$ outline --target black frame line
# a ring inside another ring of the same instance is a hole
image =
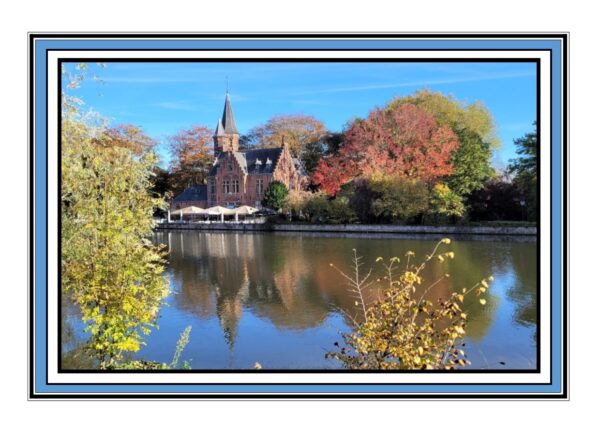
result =
[[[492,35],[478,34],[453,34],[446,36],[455,39],[482,38],[486,39],[547,38],[562,40],[561,59],[563,78],[561,93],[563,97],[562,116],[564,121],[562,129],[563,139],[563,169],[561,176],[561,184],[563,189],[562,220],[563,229],[561,237],[563,264],[562,276],[563,280],[563,312],[562,316],[563,348],[563,358],[561,370],[563,375],[562,393],[536,394],[506,394],[484,393],[478,394],[453,392],[446,394],[413,394],[409,393],[371,394],[361,392],[312,394],[268,393],[233,394],[229,393],[217,394],[196,392],[188,394],[151,393],[99,394],[92,393],[70,394],[41,394],[35,393],[33,358],[31,354],[34,349],[33,333],[34,293],[34,265],[30,263],[29,310],[30,314],[28,331],[30,352],[28,356],[30,373],[29,372],[30,398],[62,398],[66,399],[85,398],[115,399],[120,398],[154,399],[163,397],[170,399],[219,398],[242,399],[282,399],[287,398],[310,399],[334,399],[338,398],[353,399],[359,398],[384,399],[402,398],[406,399],[415,398],[444,399],[456,397],[468,399],[497,398],[506,399],[529,398],[533,399],[550,398],[567,398],[567,351],[568,283],[567,231],[566,230],[568,211],[566,203],[568,190],[567,182],[568,162],[568,141],[567,59],[567,34],[496,34]],[[34,114],[34,43],[36,39],[73,38],[90,38],[96,36],[85,34],[45,34],[29,33],[29,102],[30,174],[30,232],[34,232],[34,211],[33,207],[35,186],[33,181],[34,175]],[[253,34],[246,36],[252,39],[272,39],[278,36],[286,39],[293,38],[302,39],[319,38],[323,39],[348,38],[356,39],[367,38],[390,40],[399,39],[414,39],[424,38],[438,39],[445,36],[436,34],[420,35],[391,35],[371,34],[295,34],[291,35]],[[374,383],[210,383],[52,383],[52,385],[94,385],[98,384],[107,385],[179,385],[291,385],[374,385]],[[532,60],[522,59],[504,61],[504,59],[485,61],[478,59],[395,59],[353,59],[320,59],[314,60],[300,59],[304,62],[496,62],[532,62]],[[539,372],[540,362],[539,326],[540,314],[540,246],[540,218],[541,208],[538,203],[538,223],[537,244],[538,256],[537,273],[538,277],[537,302],[537,371],[525,370],[465,370],[457,372],[509,373],[530,372]],[[223,35],[215,34],[192,35],[188,33],[186,36],[174,34],[165,35],[137,34],[104,34],[96,37],[105,38],[171,38],[175,39],[188,38],[218,39],[223,38],[238,39],[245,36],[236,34]],[[298,59],[250,59],[246,61],[240,58],[198,59],[163,59],[159,62],[298,62]],[[539,59],[534,59],[537,64],[537,134],[539,143],[540,125],[540,88]],[[553,54],[551,49],[467,49],[464,51],[502,51],[549,51]],[[337,372],[348,373],[352,371],[344,370],[339,371],[331,370],[272,370],[264,372],[321,372],[328,373]],[[118,59],[110,58],[101,62],[141,62],[156,61],[156,59]],[[506,384],[513,385],[531,385],[548,383],[462,383],[461,386]],[[386,50],[393,51],[409,51],[413,49],[350,49],[331,49],[331,50],[366,51]],[[30,248],[30,260],[33,260],[34,239],[35,233],[30,234],[29,240]],[[60,66],[61,62],[73,62],[78,60],[69,58],[68,60],[59,59],[59,70],[58,77],[60,94],[61,79]],[[294,51],[303,51],[304,49],[247,49],[255,51],[275,51],[279,50]],[[199,371],[195,370],[191,372],[254,372],[253,370]],[[401,383],[401,385],[452,384],[457,383]],[[159,49],[131,49],[133,51],[158,51]],[[242,51],[239,49],[215,49],[220,51]],[[75,372],[80,373],[89,371],[79,371],[59,370],[59,372]],[[124,373],[138,373],[141,371],[118,371]],[[538,180],[538,202],[540,198],[540,184]],[[102,49],[106,51],[117,51],[126,49]],[[179,370],[166,372],[181,372],[190,373],[190,371]],[[58,101],[59,113],[61,108],[60,96]],[[60,184],[60,155],[58,178]],[[48,184],[46,180],[46,198],[48,195]],[[48,112],[46,107],[46,129],[48,125],[47,117]],[[160,49],[167,51],[175,51],[179,49]],[[84,61],[97,61],[87,57]],[[428,51],[429,49],[414,49],[418,51]],[[540,157],[538,157],[538,172],[540,167]],[[46,383],[48,375],[46,359]],[[198,49],[182,49],[180,50],[193,51]],[[447,49],[449,51],[463,51],[456,49]],[[48,139],[46,139],[46,154],[48,147]],[[550,241],[552,253],[553,236]],[[552,59],[549,67],[552,74]],[[431,49],[433,51],[441,51],[445,49]],[[48,66],[46,55],[46,77]],[[551,90],[551,112],[553,95]],[[48,297],[46,293],[46,308],[48,304]],[[381,372],[379,371],[356,371],[360,372]],[[47,52],[60,49],[46,49]],[[59,137],[60,135],[60,114],[59,116]],[[46,235],[48,220],[46,215]],[[46,257],[48,243],[46,238]],[[48,325],[46,320],[46,339]],[[415,371],[396,371],[412,373]],[[321,49],[305,49],[317,51]],[[166,371],[150,371],[161,373]],[[82,49],[88,51],[97,49]],[[394,385],[399,383],[385,383]],[[46,156],[46,168],[48,160]],[[46,199],[46,211],[48,203]],[[552,208],[552,198],[550,202]]]

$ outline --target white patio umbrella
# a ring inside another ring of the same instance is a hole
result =
[[[245,216],[253,214],[259,210],[255,208],[247,205],[243,205],[235,209],[235,217],[236,223],[238,220],[238,215],[243,215]]]
[[[178,215],[180,216],[180,220],[182,219],[183,215],[196,214],[204,214],[208,211],[206,210],[196,206],[188,206],[181,209],[175,211],[170,214],[174,215]]]
[[[255,208],[247,205],[243,205],[235,209],[236,214],[243,215],[250,215],[255,213],[259,210]]]
[[[221,222],[224,222],[224,216],[227,215],[235,215],[235,210],[220,206],[214,206],[207,209],[206,212],[209,215],[220,215],[221,217]]]

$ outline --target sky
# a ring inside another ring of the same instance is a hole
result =
[[[408,95],[425,88],[451,95],[465,103],[482,102],[490,111],[495,120],[502,146],[494,153],[493,164],[500,169],[516,156],[513,140],[533,130],[533,123],[536,117],[536,69],[533,63],[301,63],[260,63],[256,62],[200,63],[108,63],[102,66],[89,64],[89,76],[96,75],[99,80],[87,79],[72,94],[84,100],[86,108],[96,111],[109,120],[111,125],[130,124],[140,126],[144,132],[159,142],[158,151],[163,166],[168,165],[167,137],[193,125],[204,125],[213,130],[222,113],[225,95],[228,87],[238,129],[241,134],[277,115],[301,113],[319,118],[330,131],[341,131],[348,120],[358,117],[366,117],[373,108],[383,106],[394,97]]]

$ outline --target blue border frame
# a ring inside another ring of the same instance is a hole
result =
[[[30,365],[29,398],[144,398],[148,397],[199,398],[226,397],[233,398],[311,398],[362,397],[409,398],[413,397],[436,398],[456,397],[477,398],[567,398],[567,353],[567,251],[566,232],[567,152],[567,34],[447,34],[355,34],[265,34],[231,35],[187,34],[30,34],[30,187],[31,206],[30,211],[30,257],[35,257],[31,264],[30,321],[35,316],[35,337],[33,325],[29,327]],[[551,54],[551,143],[551,183],[552,187],[551,210],[551,301],[552,305],[551,384],[443,384],[336,385],[332,384],[286,385],[153,384],[141,385],[47,384],[46,328],[47,242],[47,116],[46,107],[47,51],[52,50],[228,50],[248,50],[467,50],[549,50]],[[254,40],[239,40],[250,36]],[[32,118],[35,106],[35,124]],[[36,134],[33,142],[33,126]],[[35,182],[33,177],[35,160]]]

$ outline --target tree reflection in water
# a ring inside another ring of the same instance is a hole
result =
[[[362,257],[367,271],[377,257],[403,256],[410,249],[421,259],[440,237],[411,238],[360,236],[337,236],[285,234],[273,234],[183,231],[156,233],[156,240],[169,246],[169,273],[174,292],[169,313],[186,314],[204,327],[206,334],[214,334],[210,320],[216,319],[230,357],[230,363],[221,362],[216,344],[203,344],[203,355],[193,357],[194,367],[230,367],[241,361],[246,365],[260,359],[273,359],[270,365],[285,368],[332,367],[324,358],[324,351],[332,347],[332,340],[349,329],[350,322],[345,314],[356,315],[356,306],[342,277],[329,266],[348,267],[354,247]],[[537,286],[535,242],[455,240],[450,244],[457,257],[447,264],[434,264],[425,276],[425,285],[449,272],[450,278],[432,290],[429,300],[435,301],[491,275],[496,278],[485,307],[466,302],[469,312],[468,339],[477,355],[470,356],[472,367],[486,367],[502,349],[502,359],[508,360],[507,367],[525,367],[535,363],[536,295]],[[164,316],[159,321],[161,328],[171,322]],[[375,286],[370,299],[375,299],[378,292]],[[148,339],[151,354],[153,337]],[[205,356],[212,349],[214,357]],[[194,354],[194,345],[190,346],[190,354]],[[528,339],[515,342],[515,337]]]

